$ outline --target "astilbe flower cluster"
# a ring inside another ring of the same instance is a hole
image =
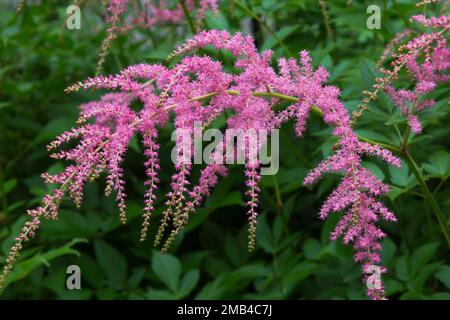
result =
[[[354,120],[361,116],[362,112],[368,109],[369,102],[375,100],[380,92],[385,92],[390,95],[402,114],[406,117],[409,126],[414,133],[420,133],[422,129],[417,114],[435,104],[432,100],[422,100],[422,96],[434,90],[439,83],[446,82],[450,79],[446,76],[449,66],[449,49],[447,41],[447,36],[450,29],[450,15],[442,15],[438,17],[427,18],[423,15],[412,16],[410,21],[419,23],[425,30],[418,33],[408,29],[398,34],[382,53],[379,63],[380,66],[388,55],[387,50],[391,50],[403,39],[416,33],[414,37],[404,44],[399,46],[397,52],[391,52],[392,60],[388,69],[381,68],[382,77],[377,77],[371,91],[364,91],[365,98],[353,115]],[[411,90],[394,91],[393,84],[399,79],[402,68],[407,68],[409,76],[415,80],[417,86]]]
[[[134,24],[140,27],[149,27],[162,24],[178,24],[185,20],[185,14],[179,1],[175,1],[175,4],[170,4],[170,1],[163,0],[151,1],[144,3],[145,8],[138,16],[137,18],[133,19],[133,24]],[[196,1],[192,0],[185,0],[184,3],[188,12],[195,12],[195,19],[199,26],[206,17],[206,12],[210,11],[217,15],[218,13],[218,0],[200,0],[197,7]]]
[[[417,3],[416,4],[417,7],[421,7],[426,6],[433,3],[444,3],[444,7],[448,6],[448,0],[422,0]]]
[[[396,47],[401,44],[404,40],[406,38],[414,31],[410,29],[406,29],[402,31],[395,34],[395,35],[389,42],[385,47],[376,64],[377,67],[379,68],[388,60],[389,56],[393,55],[395,48]]]
[[[97,67],[97,72],[100,72],[101,67],[104,63],[112,42],[120,32],[126,32],[132,29],[138,28],[145,29],[157,25],[164,25],[179,24],[186,19],[183,7],[179,1],[175,1],[175,4],[165,0],[149,0],[143,4],[143,8],[139,10],[138,14],[129,21],[125,19],[124,14],[126,11],[126,7],[130,0],[109,0],[108,7],[109,16],[108,19],[109,27],[107,30],[107,35],[103,41],[99,56]],[[206,12],[210,11],[218,16],[218,0],[200,0],[197,7],[196,1],[192,0],[183,0],[185,8],[191,15],[195,11],[195,21],[197,21],[197,27],[200,27],[202,22],[206,17]]]
[[[97,65],[97,72],[100,72],[101,67],[104,63],[112,42],[117,36],[119,28],[119,24],[121,19],[121,15],[125,12],[126,3],[130,0],[110,0],[108,6],[108,10],[110,14],[108,18],[109,27],[106,32],[107,34],[104,40],[103,40],[99,55],[99,59]]]
[[[438,84],[448,82],[450,78],[448,71],[450,68],[450,49],[444,34],[450,27],[450,15],[427,19],[424,15],[418,15],[411,18],[415,21],[421,24],[425,27],[432,28],[433,32],[424,34],[412,40],[400,48],[408,53],[402,55],[397,58],[398,63],[404,63],[409,75],[415,84],[412,90],[404,89],[395,90],[392,85],[387,85],[385,89],[390,96],[402,115],[406,117],[410,130],[415,134],[420,134],[422,130],[422,126],[417,115],[424,110],[433,107],[436,101],[428,99],[424,96],[437,88]],[[417,47],[423,47],[423,55],[413,53]]]
[[[385,235],[377,225],[378,220],[395,221],[395,216],[377,199],[389,189],[368,170],[361,166],[363,156],[375,156],[394,166],[400,166],[400,161],[388,151],[360,140],[352,129],[350,116],[339,98],[339,88],[325,84],[329,75],[323,66],[314,70],[309,54],[305,51],[300,52],[300,64],[294,59],[277,59],[278,68],[272,67],[272,52],[268,50],[259,54],[252,37],[239,34],[231,35],[225,31],[212,30],[199,33],[175,51],[174,56],[184,56],[178,64],[170,68],[157,64],[140,64],[128,67],[116,75],[93,77],[69,87],[68,92],[84,89],[109,89],[115,92],[105,94],[100,100],[81,105],[81,114],[77,127],[60,135],[49,146],[54,158],[68,160],[69,164],[62,173],[42,175],[46,182],[61,185],[53,194],[44,198],[42,207],[28,212],[32,219],[25,226],[10,254],[2,279],[6,276],[24,241],[34,235],[41,218],[57,219],[58,205],[66,194],[73,198],[76,205],[81,205],[84,186],[88,181],[97,179],[101,173],[106,172],[106,193],[114,192],[122,223],[126,220],[125,183],[122,162],[131,138],[140,135],[144,149],[146,174],[142,232],[139,239],[145,240],[154,210],[155,191],[158,187],[159,155],[158,129],[165,127],[172,118],[175,128],[194,134],[194,125],[199,121],[207,125],[228,110],[232,111],[227,121],[227,128],[247,130],[273,130],[292,119],[295,123],[296,132],[300,137],[305,132],[309,115],[313,109],[323,114],[324,122],[333,127],[333,134],[337,140],[334,153],[310,172],[304,180],[304,184],[312,184],[329,172],[343,173],[343,179],[322,206],[318,217],[325,219],[330,213],[345,211],[332,235],[332,240],[342,236],[344,243],[352,243],[355,250],[355,261],[362,263],[364,279],[369,275],[369,266],[380,264],[380,241]],[[176,163],[155,243],[163,242],[166,228],[172,225],[172,230],[165,240],[163,251],[167,250],[174,239],[221,178],[227,175],[224,147],[226,136],[211,156],[212,161],[202,169],[198,183],[192,186],[190,176],[192,167],[190,161],[196,152],[183,147],[185,136],[181,135],[176,139]],[[249,248],[253,249],[258,212],[260,164],[251,157],[250,141],[246,139],[244,150],[249,228]],[[194,50],[207,46],[228,51],[235,57],[236,74],[224,72],[220,62],[208,56],[186,55]],[[291,96],[290,101],[297,101],[281,111],[274,111],[282,96]],[[384,297],[383,286],[368,289],[369,298],[380,299]],[[74,140],[78,142],[75,147],[61,151],[61,145]],[[143,105],[141,110],[134,112],[130,105],[138,100]],[[264,141],[257,138],[256,149],[260,149]]]

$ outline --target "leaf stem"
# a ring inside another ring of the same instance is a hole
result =
[[[447,179],[447,177],[443,177],[445,178],[441,178],[441,180],[438,185],[433,192],[434,197],[442,186],[443,186]]]
[[[188,8],[187,8],[185,0],[180,0],[179,3],[182,8],[184,14],[188,22],[190,28],[193,34],[195,35],[197,32],[195,25],[190,15]]]
[[[415,176],[422,190],[422,192],[428,200],[435,214],[445,238],[448,246],[450,250],[450,229],[448,226],[444,215],[436,201],[434,196],[431,192],[426,183],[424,178],[419,169],[414,159],[411,155],[408,150],[404,150],[403,154],[405,159],[409,165],[412,169]]]
[[[278,180],[276,176],[277,175],[272,175],[273,180],[274,184],[275,193],[277,206],[281,209],[283,208],[283,203],[282,199],[279,185]]]

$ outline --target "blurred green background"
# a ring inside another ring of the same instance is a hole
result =
[[[113,199],[103,196],[103,183],[88,184],[84,205],[77,211],[68,200],[63,204],[58,221],[44,222],[36,239],[26,245],[1,299],[324,299],[366,299],[359,266],[353,262],[351,248],[329,240],[329,235],[340,215],[333,213],[326,222],[319,221],[317,214],[321,204],[339,180],[339,176],[329,176],[311,188],[305,188],[301,183],[307,171],[329,154],[334,141],[320,118],[312,116],[308,124],[311,129],[301,140],[296,138],[291,123],[281,130],[280,139],[281,166],[277,176],[264,176],[262,183],[261,212],[257,229],[257,249],[249,254],[247,250],[247,229],[242,166],[232,166],[230,175],[215,188],[211,196],[193,217],[168,254],[162,255],[152,246],[158,219],[153,220],[149,240],[143,243],[138,242],[144,189],[144,169],[141,143],[136,140],[127,155],[124,166],[127,183],[128,225],[120,225]],[[99,97],[97,92],[63,93],[66,86],[95,74],[97,57],[107,26],[105,4],[101,1],[82,1],[81,31],[65,29],[66,8],[72,1],[30,1],[19,14],[15,12],[16,1],[0,1],[0,260],[2,264],[26,217],[26,209],[36,206],[48,190],[39,177],[42,172],[60,170],[63,164],[48,158],[45,146],[58,134],[74,126],[79,104]],[[408,20],[409,16],[426,11],[430,14],[439,11],[432,6],[426,9],[417,9],[414,1],[327,1],[332,35],[327,30],[319,1],[242,0],[221,2],[219,18],[209,14],[203,27],[252,33],[260,49],[273,49],[276,57],[294,55],[304,48],[310,51],[315,66],[324,65],[331,73],[330,83],[341,88],[344,104],[351,112],[362,101],[361,91],[370,88],[378,74],[375,64],[388,41],[399,31],[414,27]],[[411,169],[405,164],[401,170],[389,168],[375,159],[367,159],[366,165],[393,188],[384,201],[397,214],[398,224],[381,224],[389,236],[383,242],[383,259],[390,272],[384,276],[388,298],[393,299],[450,299],[450,279],[449,250],[430,205],[424,198]],[[448,83],[433,93],[438,105],[423,114],[424,133],[411,141],[411,151],[448,222],[450,205],[450,186],[446,182],[450,172],[448,111],[449,89]],[[186,22],[175,26],[156,26],[146,30],[133,30],[118,37],[113,43],[103,70],[104,74],[117,72],[125,66],[141,62],[167,64],[165,59],[170,52],[192,34]],[[405,123],[388,98],[382,94],[356,124],[357,131],[374,140],[400,145],[395,128],[405,129]],[[173,169],[170,159],[170,129],[161,131],[162,157],[161,186],[156,213],[160,214]],[[82,290],[66,290],[66,267],[73,264],[80,265],[82,274]],[[382,9],[381,30],[366,29],[366,7],[377,3]],[[218,60],[223,57],[211,52]]]

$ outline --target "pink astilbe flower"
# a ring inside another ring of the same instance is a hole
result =
[[[184,18],[184,13],[182,8],[179,3],[175,3],[174,8],[170,8],[167,1],[161,0],[156,1],[149,1],[144,5],[146,6],[145,11],[141,13],[137,22],[142,22],[141,26],[150,27],[159,24],[176,24],[181,22]],[[193,0],[189,0],[185,2],[186,7],[191,11],[195,8],[195,4]]]
[[[133,24],[141,28],[146,28],[158,25],[162,25],[181,24],[186,18],[183,9],[179,1],[175,1],[155,0],[146,1],[144,10],[139,14],[137,18],[133,19]],[[217,15],[219,11],[218,6],[218,0],[200,0],[197,7],[195,0],[186,0],[185,5],[187,9],[191,14],[194,13],[193,17],[197,22],[199,27],[206,16],[206,12],[210,11]],[[132,26],[128,26],[128,30],[134,27]]]
[[[323,86],[323,82],[327,80],[328,74],[322,67],[313,72],[309,57],[305,51],[301,53],[302,66],[300,70],[293,68],[290,72],[295,78],[301,92],[300,98],[306,101],[306,105],[299,103],[299,108],[311,108],[312,104],[323,112],[324,121],[334,127],[333,134],[338,138],[337,151],[311,171],[304,179],[305,184],[312,184],[327,172],[342,172],[344,177],[339,185],[326,200],[321,209],[319,215],[321,219],[325,219],[329,213],[347,210],[346,214],[341,219],[332,235],[334,240],[339,236],[344,236],[344,243],[352,242],[355,250],[355,260],[363,264],[364,279],[367,277],[366,271],[370,265],[378,265],[381,261],[378,251],[382,249],[379,241],[384,235],[379,228],[375,226],[378,213],[384,220],[395,221],[394,215],[386,210],[375,198],[387,192],[388,188],[369,171],[361,166],[361,156],[366,155],[375,155],[392,165],[400,167],[400,160],[387,151],[358,140],[351,127],[350,117],[344,106],[339,100],[339,90],[331,86]],[[373,299],[384,298],[384,289],[381,285],[374,289],[369,289],[367,293]],[[301,124],[300,128],[304,128],[305,112],[298,112],[297,117]],[[306,79],[310,80],[304,85]]]
[[[372,91],[363,91],[365,98],[353,115],[354,120],[361,116],[362,112],[367,109],[369,103],[377,98],[379,92],[386,91],[393,93],[392,87],[394,82],[399,78],[401,70],[406,67],[410,76],[416,80],[416,87],[412,92],[416,94],[422,94],[432,91],[439,83],[448,81],[448,75],[446,73],[449,67],[449,49],[447,43],[447,34],[450,29],[450,15],[444,15],[427,19],[422,15],[412,16],[411,21],[417,22],[426,28],[427,32],[420,33],[405,44],[400,46],[396,52],[392,53],[393,59],[390,64],[390,69],[380,69],[384,76],[375,78],[375,83]],[[407,118],[411,129],[416,133],[420,133],[422,128],[415,113],[425,106],[429,107],[432,103],[428,101],[421,102],[417,101],[417,105],[411,105],[408,112],[401,111],[403,115]],[[391,48],[400,40],[393,44],[387,46]],[[382,59],[387,55],[384,51],[382,55]],[[404,33],[397,36],[402,37],[406,36]],[[414,100],[421,100],[417,95]],[[403,106],[396,105],[403,110]]]
[[[191,191],[188,192],[190,199],[185,204],[176,220],[174,222],[174,227],[164,245],[162,252],[167,251],[177,235],[187,223],[189,218],[201,204],[205,197],[209,196],[211,191],[219,181],[219,177],[225,177],[228,173],[228,169],[224,165],[212,163],[202,170],[200,176],[198,185],[194,186]]]
[[[106,154],[105,153],[109,173],[107,177],[107,183],[106,194],[110,194],[111,190],[116,190],[116,199],[120,213],[121,222],[126,223],[126,215],[125,211],[126,207],[124,199],[125,199],[126,195],[124,191],[124,186],[125,182],[123,178],[123,171],[121,164],[129,143],[135,132],[134,128],[130,126],[136,119],[136,115],[125,106],[120,106],[117,108],[116,115],[121,114],[116,121],[115,135],[110,140]],[[120,109],[124,109],[123,114],[120,113]]]
[[[444,6],[443,11],[448,5],[448,1],[446,0],[422,0],[417,3],[416,4],[417,7],[423,7],[428,5],[432,3],[440,3],[444,2]]]
[[[425,34],[414,39],[403,47],[409,52],[399,58],[406,66],[409,75],[415,83],[414,88],[410,90],[402,89],[395,90],[392,85],[387,85],[385,89],[401,113],[407,120],[408,125],[411,131],[415,134],[420,134],[422,131],[422,126],[417,115],[424,110],[430,108],[435,105],[435,100],[424,98],[426,94],[431,92],[437,88],[440,83],[448,82],[450,78],[448,71],[450,68],[450,48],[448,47],[447,40],[443,36],[445,31],[450,28],[450,16],[442,16],[438,18],[434,18],[426,19],[423,15],[415,16],[412,19],[428,27],[442,30],[440,31],[434,31],[429,34]],[[417,54],[408,53],[423,45],[424,41],[426,43],[423,57]]]
[[[156,198],[155,192],[158,187],[159,180],[158,176],[158,172],[160,168],[159,161],[159,145],[156,141],[158,134],[155,124],[151,122],[146,127],[145,124],[141,125],[139,129],[143,136],[143,144],[145,148],[144,154],[147,158],[145,163],[147,179],[144,184],[148,187],[147,191],[145,193],[144,219],[141,232],[140,240],[144,241],[147,234],[151,216],[154,210],[154,202]]]
[[[199,22],[205,19],[206,13],[208,11],[210,11],[217,16],[219,13],[218,1],[216,0],[200,0],[199,4],[199,8],[197,12],[196,18]]]
[[[388,57],[393,55],[394,49],[397,46],[402,43],[402,41],[406,38],[412,33],[412,29],[407,29],[397,33],[396,34],[389,42],[386,46],[376,64],[378,68],[382,66],[382,65],[388,58]]]
[[[107,34],[102,44],[99,55],[99,59],[97,65],[97,72],[99,72],[105,60],[112,42],[117,36],[117,33],[119,29],[119,23],[121,19],[121,16],[125,11],[126,4],[130,1],[128,0],[109,0],[108,10],[110,14],[108,21],[110,25],[107,30]]]
[[[249,199],[246,204],[250,207],[247,213],[249,222],[249,248],[253,249],[255,245],[256,228],[257,220],[258,215],[257,210],[259,203],[259,195],[260,189],[258,185],[261,178],[259,171],[259,164],[247,164],[245,172],[246,180],[246,186],[249,188],[246,194]]]
[[[443,15],[439,17],[432,17],[428,18],[427,19],[425,15],[418,15],[411,17],[411,19],[417,22],[426,27],[429,27],[437,29],[444,28],[448,28],[450,24],[450,15]]]
[[[106,36],[102,44],[99,55],[99,59],[97,65],[97,74],[101,72],[101,68],[105,61],[112,43],[119,33],[125,33],[136,28],[147,29],[150,27],[158,25],[176,25],[181,23],[186,20],[185,13],[181,4],[179,1],[175,1],[157,0],[149,0],[144,3],[144,8],[138,13],[137,17],[131,17],[131,19],[125,19],[127,4],[131,1],[127,0],[109,0],[108,7],[108,19],[109,27],[106,32]],[[184,4],[188,12],[197,23],[197,28],[201,26],[206,17],[206,12],[210,11],[217,16],[219,13],[218,0],[200,0],[197,7],[196,1],[192,0],[185,0]]]
[[[244,169],[249,225],[249,249],[254,247],[257,222],[261,174],[260,162],[255,156],[265,143],[264,132],[270,132],[291,119],[295,121],[296,133],[300,136],[305,132],[308,116],[312,110],[323,115],[325,123],[333,127],[332,134],[337,138],[336,151],[308,174],[303,183],[312,184],[328,172],[343,173],[343,179],[322,206],[319,215],[323,220],[332,212],[345,211],[331,238],[343,237],[345,243],[352,243],[355,250],[355,260],[361,262],[365,280],[371,266],[380,264],[380,240],[385,235],[376,225],[378,218],[395,222],[395,216],[377,199],[389,189],[368,170],[361,166],[362,156],[375,156],[394,166],[400,166],[400,161],[388,151],[360,140],[351,128],[350,116],[339,99],[340,89],[326,84],[329,75],[325,68],[314,69],[309,55],[305,50],[300,53],[300,64],[294,59],[281,59],[277,60],[278,70],[272,67],[272,51],[258,52],[252,37],[239,34],[231,35],[225,31],[210,30],[199,33],[175,51],[174,55],[189,54],[192,50],[210,45],[216,49],[229,51],[235,58],[236,73],[226,73],[220,63],[207,56],[187,55],[171,68],[155,65],[141,64],[129,67],[115,75],[94,77],[70,86],[67,92],[83,89],[107,89],[116,91],[104,95],[100,100],[83,104],[78,126],[60,135],[48,146],[51,152],[71,141],[79,141],[76,146],[68,150],[57,150],[52,157],[69,161],[65,171],[53,175],[43,174],[44,181],[61,185],[53,194],[43,199],[43,206],[29,212],[32,218],[12,251],[2,279],[7,275],[21,245],[38,227],[40,217],[55,219],[58,206],[66,191],[81,206],[84,184],[106,173],[106,192],[114,191],[121,220],[125,221],[126,201],[124,171],[121,165],[132,137],[138,135],[142,137],[145,159],[145,187],[142,229],[139,240],[145,240],[155,205],[160,169],[159,156],[158,129],[172,121],[176,130],[175,145],[175,169],[155,241],[158,245],[165,236],[165,230],[171,224],[173,228],[163,245],[162,251],[167,251],[177,235],[187,223],[189,218],[228,172],[225,164],[231,157],[242,156],[245,161]],[[226,135],[211,155],[196,184],[191,181],[192,160],[196,151],[191,142],[196,138],[197,122],[202,124],[201,130],[223,113],[231,114],[226,122],[227,128],[244,133],[241,145],[234,144],[230,154],[224,151],[229,139]],[[383,298],[383,287],[368,290],[368,296],[376,299]],[[277,112],[273,107],[285,98],[293,103],[285,109]],[[134,112],[130,105],[140,102],[142,109]],[[429,90],[424,81],[419,90]]]

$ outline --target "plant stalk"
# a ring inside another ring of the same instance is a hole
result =
[[[414,159],[406,149],[403,153],[405,159],[409,165],[412,169],[415,176],[422,190],[422,192],[428,200],[435,214],[442,231],[446,240],[449,250],[450,248],[450,229],[447,223],[444,215],[436,201],[434,196],[428,187],[423,176],[420,171]]]
[[[191,16],[190,15],[188,8],[187,8],[185,0],[180,0],[179,3],[182,8],[184,14],[188,22],[190,28],[193,34],[195,35],[197,32],[196,28]]]

